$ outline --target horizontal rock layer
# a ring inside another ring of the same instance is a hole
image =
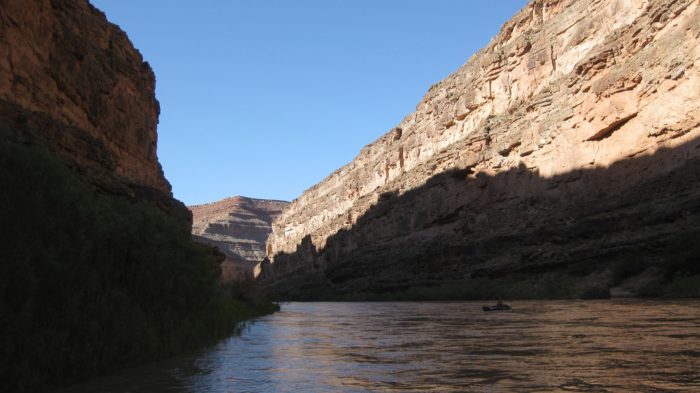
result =
[[[1,0],[0,5],[0,127],[16,140],[42,144],[95,184],[110,192],[154,200],[163,206],[171,203],[171,190],[158,162],[156,152],[159,105],[155,97],[155,78],[152,70],[119,27],[108,22],[103,14],[84,0]]]
[[[238,196],[207,204],[190,206],[193,218],[192,233],[196,241],[217,247],[227,257],[222,266],[224,280],[238,280],[253,275],[253,270],[266,255],[265,245],[271,229],[271,223],[289,203],[284,201],[257,199]]]
[[[359,291],[389,291],[415,282],[466,278],[487,272],[539,269],[593,260],[610,263],[622,252],[673,237],[683,226],[656,227],[659,222],[672,223],[680,216],[694,217],[691,195],[697,195],[697,182],[692,182],[700,127],[700,5],[693,0],[539,0],[533,1],[502,27],[501,33],[454,74],[432,87],[413,113],[383,137],[363,149],[356,159],[304,193],[274,222],[269,244],[271,264],[266,267],[264,280],[281,294],[300,294],[305,289],[323,288],[337,294]]]

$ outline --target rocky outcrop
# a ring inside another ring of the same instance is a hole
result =
[[[222,263],[222,281],[237,281],[253,278],[255,268],[266,255],[265,244],[271,230],[271,223],[283,210],[290,203],[283,201],[256,199],[237,196],[216,202],[200,205],[190,206],[193,218],[192,234],[196,241],[217,247],[226,256],[226,260]]]
[[[595,281],[605,280],[605,268],[648,247],[647,257],[662,260],[669,241],[697,222],[698,195],[697,166],[700,131],[700,4],[692,0],[533,0],[513,18],[489,44],[452,75],[432,87],[413,113],[380,139],[362,149],[356,159],[304,193],[274,222],[264,280],[282,297],[299,297],[312,292],[315,297],[341,296],[353,292],[378,293],[453,280],[527,272],[538,273],[570,268]]]
[[[1,0],[0,5],[0,127],[9,137],[23,142],[40,143],[62,158],[69,166],[88,178],[91,182],[107,192],[151,200],[164,207],[173,204],[170,186],[163,174],[156,153],[159,106],[154,94],[155,78],[152,70],[119,27],[108,22],[103,13],[84,0]]]

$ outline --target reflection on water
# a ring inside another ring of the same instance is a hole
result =
[[[350,303],[284,303],[281,312],[259,319],[239,336],[232,337],[200,354],[126,371],[63,391],[70,392],[387,392],[537,391],[700,391],[700,301],[533,301],[513,302],[514,312],[483,313],[480,302]]]

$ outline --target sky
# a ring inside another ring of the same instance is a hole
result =
[[[158,131],[158,156],[175,197],[189,205],[210,202],[237,195],[269,199],[291,200],[357,156],[362,147],[382,136],[413,111],[429,88],[455,71],[497,34],[501,26],[526,4],[527,0],[472,1],[464,0],[205,0],[196,1],[147,0],[91,0],[92,4],[105,12],[109,20],[121,26],[156,74],[156,96],[162,106]]]

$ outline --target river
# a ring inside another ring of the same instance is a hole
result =
[[[482,312],[478,302],[316,303],[285,303],[280,312],[252,321],[237,334],[204,351],[135,369],[126,370],[61,391],[65,393],[103,392],[135,393],[184,392],[515,392],[608,391],[700,391],[700,301],[611,300],[607,301],[515,301],[511,312]]]

